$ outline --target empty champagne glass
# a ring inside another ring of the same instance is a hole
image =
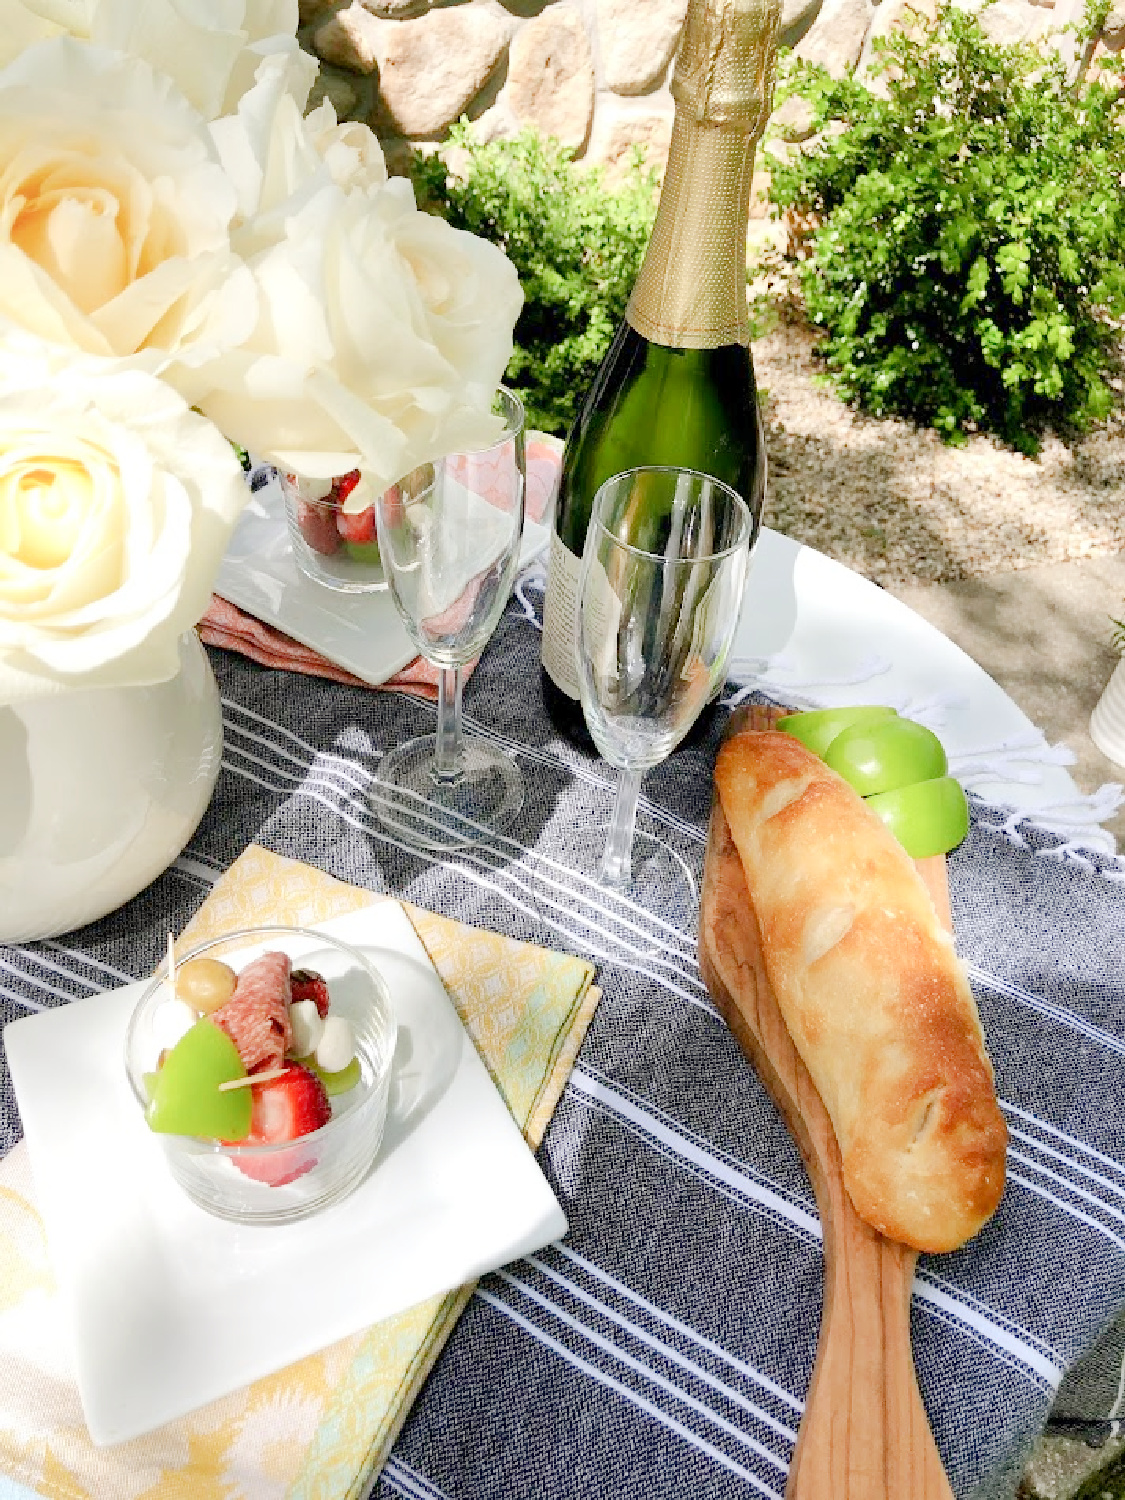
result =
[[[742,602],[753,526],[748,506],[734,490],[716,478],[680,467],[649,466],[630,470],[607,479],[595,496],[580,572],[576,626],[581,700],[588,727],[602,758],[620,770],[613,816],[598,872],[601,883],[617,890],[630,888],[637,802],[643,772],[664,760],[682,739],[722,681]],[[682,882],[682,874],[670,866],[661,883]]]
[[[439,670],[437,733],[408,741],[386,754],[376,774],[372,805],[383,823],[400,839],[422,849],[449,849],[477,843],[510,822],[523,804],[521,772],[510,756],[489,741],[463,735],[461,704],[463,667],[481,653],[507,604],[518,565],[525,504],[524,412],[519,399],[501,387],[494,407],[505,423],[496,443],[478,452],[455,454],[417,468],[376,500],[376,523],[382,567],[406,630],[422,655]]]

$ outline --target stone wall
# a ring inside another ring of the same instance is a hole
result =
[[[301,43],[323,63],[317,91],[328,94],[341,117],[366,120],[378,132],[393,168],[404,161],[409,146],[430,147],[442,142],[451,123],[465,114],[483,139],[507,138],[526,126],[559,139],[582,161],[615,170],[635,142],[646,146],[649,163],[664,165],[674,109],[667,85],[687,0],[301,0]],[[933,0],[784,0],[782,40],[804,57],[824,63],[836,76],[866,66],[874,39],[895,27],[909,2],[918,10]],[[1084,0],[997,0],[982,13],[984,27],[999,40],[1033,39],[1082,17]],[[1096,50],[1120,52],[1125,44],[1125,0],[1116,0]],[[790,139],[801,138],[799,111],[789,122]]]

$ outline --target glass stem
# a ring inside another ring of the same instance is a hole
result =
[[[631,852],[634,835],[638,799],[643,772],[635,769],[621,769],[619,776],[611,824],[605,848],[599,868],[599,880],[603,885],[617,889],[628,886],[631,875]]]
[[[438,693],[438,707],[433,777],[438,784],[451,785],[460,780],[464,771],[464,754],[462,724],[462,671],[459,665],[455,667],[442,667],[439,674]]]

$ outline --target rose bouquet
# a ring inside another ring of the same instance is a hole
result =
[[[522,296],[514,269],[499,249],[418,210],[409,183],[388,177],[378,140],[365,125],[339,124],[329,103],[305,110],[317,65],[296,46],[297,0],[59,0],[0,0],[0,703],[73,684],[150,682],[173,670],[175,640],[203,612],[214,572],[245,495],[229,443],[316,480],[361,469],[369,490],[448,450],[487,445],[498,426],[490,400],[509,358]]]

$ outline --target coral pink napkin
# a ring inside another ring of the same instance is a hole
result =
[[[218,595],[212,595],[210,604],[198,627],[198,633],[205,644],[233,650],[263,665],[326,678],[343,684],[368,688],[372,686],[329,660],[316,651],[252,616]],[[380,687],[404,691],[436,701],[438,673],[419,656]],[[466,677],[472,668],[465,668]]]
[[[199,637],[208,645],[233,650],[265,666],[326,678],[347,685],[368,688],[372,686],[310,648],[254,617],[218,595],[213,595],[209,606],[198,626]],[[540,521],[549,515],[559,481],[563,445],[559,439],[543,434],[529,434],[526,453],[527,473],[526,511],[530,519]],[[401,691],[436,702],[438,678],[437,670],[419,656],[376,689]],[[472,670],[471,665],[464,670],[466,678]]]

